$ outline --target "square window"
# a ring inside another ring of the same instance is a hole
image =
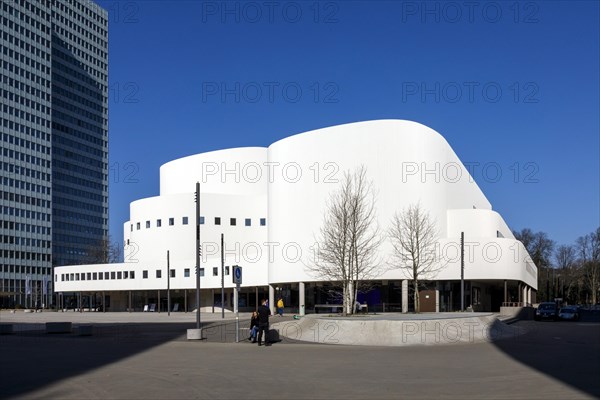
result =
[[[214,221],[215,225],[220,225],[221,223],[221,218],[219,217],[215,217]]]
[[[200,268],[200,277],[204,277],[205,276],[204,269],[205,268]]]
[[[105,280],[109,280],[110,279],[109,272],[105,272]]]
[[[140,222],[137,222],[136,225],[136,229],[139,230],[140,230],[141,226]]]
[[[134,271],[130,271],[130,279],[135,279],[135,273]]]
[[[116,279],[116,274],[113,270],[110,274],[111,278],[109,278],[113,280]]]
[[[65,281],[65,274],[61,274],[61,281]]]
[[[91,280],[91,273],[88,272],[87,275],[87,280]]]
[[[95,271],[93,274],[93,280],[97,280],[97,274]]]
[[[261,218],[260,221],[260,226],[266,226],[266,218]]]
[[[161,227],[162,223],[161,219],[157,219],[156,221],[156,225],[157,227]]]
[[[187,225],[188,223],[188,217],[183,217],[182,219],[182,223],[183,225]]]
[[[174,225],[174,218],[169,218],[169,225],[172,226]]]
[[[147,279],[148,277],[148,272],[147,270],[143,270],[143,276],[142,274],[143,279]]]
[[[245,221],[245,226],[251,226],[251,220],[250,218],[246,218]]]
[[[170,276],[171,278],[175,278],[176,276],[176,272],[175,272],[176,270],[175,269],[171,269],[170,272]]]
[[[218,276],[218,267],[213,267],[213,276]]]
[[[123,274],[123,279],[128,279],[128,271],[124,271]]]
[[[184,277],[190,277],[190,270],[189,268],[185,268],[184,271]]]
[[[81,274],[81,280],[83,280],[81,281],[86,280],[86,274],[84,273]]]
[[[199,218],[200,222],[199,220],[200,225],[203,225],[205,223],[205,219],[204,216],[200,216]]]
[[[80,280],[79,273],[76,273],[75,276],[75,280],[79,281]]]
[[[156,278],[161,278],[162,276],[162,271],[160,270],[156,270]]]
[[[230,218],[230,225],[232,226],[236,226],[236,218]]]
[[[98,275],[98,280],[103,280],[104,278],[104,273],[100,272]]]
[[[150,222],[151,221],[146,221],[146,229],[149,229],[151,227]]]
[[[131,224],[131,231],[135,230],[133,228],[133,224]]]
[[[229,266],[225,266],[225,275],[228,276],[229,274]]]

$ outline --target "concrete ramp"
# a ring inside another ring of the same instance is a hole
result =
[[[272,328],[277,329],[283,340],[329,344],[352,345],[399,346],[463,344],[485,342],[516,337],[526,332],[521,328],[505,324],[497,319],[494,314],[475,315],[463,314],[459,317],[436,317],[436,313],[424,317],[421,313],[417,319],[413,316],[400,314],[398,315],[358,316],[354,317],[324,316],[309,315],[298,320],[281,322],[272,324]]]

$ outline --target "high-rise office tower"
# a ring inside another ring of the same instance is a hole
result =
[[[0,222],[0,305],[38,306],[49,303],[52,285],[50,281],[52,266],[90,262],[90,255],[107,239],[108,219],[108,24],[106,11],[89,0],[0,0],[0,133],[1,139]]]

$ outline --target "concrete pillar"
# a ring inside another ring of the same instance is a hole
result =
[[[259,302],[258,287],[255,287],[255,305],[256,303],[255,309],[257,309],[260,304]]]
[[[508,293],[507,280],[504,280],[504,302],[508,302]]]
[[[269,307],[271,311],[271,314],[275,315],[275,288],[271,285],[269,285]]]
[[[402,297],[402,312],[407,314],[408,310],[408,280],[403,280],[402,283],[402,291],[401,289]]]
[[[436,283],[435,296],[435,311],[438,312],[439,312],[439,283],[440,282]]]
[[[523,300],[523,306],[527,306],[528,300],[527,301],[528,286],[524,284],[523,287],[523,292],[522,296]]]
[[[531,305],[532,303],[532,291],[531,287],[528,287],[527,290],[527,299],[528,305]]]
[[[302,316],[306,315],[305,314],[305,283],[303,282],[299,282],[299,314]]]

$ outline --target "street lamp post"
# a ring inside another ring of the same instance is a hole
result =
[[[200,264],[201,249],[200,234],[200,183],[196,182],[195,198],[196,206],[196,329],[187,329],[187,340],[202,340],[201,319],[200,294],[200,275],[201,271]]]

